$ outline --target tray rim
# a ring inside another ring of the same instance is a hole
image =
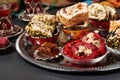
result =
[[[29,22],[31,19],[24,18],[26,17],[24,15],[26,11],[22,11],[24,12],[21,12],[18,16],[19,19],[26,22]]]
[[[8,35],[4,37],[6,37],[11,38],[16,36],[19,35],[24,31],[22,27],[18,25],[14,25],[16,29],[17,28],[20,28],[20,31],[19,31],[14,34]]]
[[[26,33],[24,32],[17,38],[16,42],[15,47],[16,45],[16,49],[18,53],[22,58],[31,63],[39,67],[51,70],[65,72],[97,72],[108,71],[118,69],[120,68],[120,61],[114,64],[106,65],[107,66],[102,66],[98,67],[100,66],[96,67],[82,68],[74,68],[66,66],[59,64],[53,63],[49,63],[42,61],[35,60],[31,57],[26,55],[22,50],[19,45],[19,44],[21,37]]]

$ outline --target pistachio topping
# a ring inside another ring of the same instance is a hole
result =
[[[36,37],[52,37],[53,35],[58,22],[58,18],[57,20],[56,16],[48,14],[38,14],[34,16],[26,27],[27,28],[25,28],[29,35]]]

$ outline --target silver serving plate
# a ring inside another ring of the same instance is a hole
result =
[[[106,71],[118,69],[120,68],[120,59],[120,55],[117,55],[113,54],[115,55],[114,59],[117,59],[118,57],[119,61],[118,59],[115,63],[111,62],[108,62],[111,60],[106,61],[108,59],[112,59],[114,62],[113,58],[105,58],[104,61],[109,64],[106,64],[101,66],[101,65],[89,67],[80,67],[76,66],[78,67],[72,66],[68,66],[64,65],[64,61],[67,61],[64,59],[60,62],[51,62],[47,61],[49,62],[40,60],[35,60],[34,58],[29,55],[24,47],[24,40],[23,42],[25,35],[25,33],[23,33],[23,35],[22,33],[16,41],[16,48],[17,50],[19,55],[24,59],[31,63],[40,67],[48,69],[57,71],[70,72],[95,72]],[[108,57],[112,56],[110,57],[114,57],[113,56],[112,52],[111,55],[107,55]]]
[[[10,33],[13,33],[5,36],[4,37],[8,37],[9,38],[14,37],[22,33],[23,32],[23,28],[22,27],[18,25],[14,25],[14,29],[17,31],[13,31]],[[0,36],[1,37],[2,37],[4,36]]]
[[[34,14],[29,15],[30,18],[26,17],[25,15],[26,11],[24,11],[18,15],[18,18],[23,21],[29,22],[33,16]]]

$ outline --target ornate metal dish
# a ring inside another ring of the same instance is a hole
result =
[[[18,17],[20,20],[29,22],[31,19],[31,18],[25,16],[25,11],[21,13],[18,15]],[[28,15],[31,17],[33,17],[33,15]]]
[[[106,71],[118,69],[120,68],[120,55],[115,54],[111,53],[110,53],[100,62],[94,65],[90,66],[82,66],[71,63],[64,59],[63,56],[61,56],[58,58],[54,60],[49,61],[35,60],[31,55],[32,51],[33,52],[31,48],[30,50],[30,46],[27,45],[29,49],[29,50],[27,49],[26,44],[25,42],[24,44],[25,34],[26,33],[24,33],[20,35],[16,42],[16,48],[18,52],[19,55],[26,60],[31,63],[40,67],[48,69],[57,71],[70,72],[93,72]],[[34,48],[35,50],[35,47]]]
[[[11,31],[10,34],[8,34],[4,36],[1,36],[0,34],[0,37],[6,37],[10,38],[18,35],[22,33],[23,32],[23,28],[21,26],[15,25],[14,26],[15,31]]]

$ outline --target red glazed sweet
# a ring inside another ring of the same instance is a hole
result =
[[[87,34],[82,36],[80,39],[71,41],[71,42],[66,43],[66,44],[63,48],[61,52],[65,58],[66,59],[71,62],[73,63],[80,64],[85,64],[89,65],[94,64],[102,60],[109,52],[105,46],[104,40],[103,39],[99,34],[91,32],[90,32]],[[88,35],[89,34],[91,35]]]
[[[5,48],[8,43],[8,38],[4,37],[0,37],[0,48]]]
[[[97,47],[97,51],[98,49],[101,53],[101,55],[105,54],[106,50],[106,48],[103,37],[98,34],[99,33],[90,32],[88,33],[82,37],[81,38],[82,41],[88,43],[92,44]]]
[[[110,21],[103,21],[93,20],[92,18],[91,23],[91,25],[96,28],[99,29],[97,28],[101,29],[105,29],[109,30],[110,25]]]
[[[104,59],[104,57],[111,51],[107,50],[105,51],[107,52],[101,55],[101,53],[98,49],[97,51],[97,48],[91,44],[83,42],[82,42],[79,40],[75,41],[73,41],[66,44],[61,51],[61,52],[65,59],[71,62],[77,64],[81,65],[85,66],[83,65],[87,66],[92,65],[99,62]],[[79,48],[80,49],[83,49],[81,48],[88,49],[84,51],[84,50],[80,52]],[[87,54],[86,52],[87,50]],[[90,55],[89,53],[90,51]]]
[[[52,36],[54,37],[37,37],[29,36],[29,40],[31,41],[33,45],[40,45],[45,42],[49,42],[54,43],[57,41],[59,34],[59,30],[57,28],[57,32]]]
[[[66,55],[71,58],[78,59],[78,60],[82,59],[86,60],[87,59],[92,59],[96,58],[100,56],[100,52],[96,50],[98,49],[94,46],[88,43],[83,42],[79,42],[77,43],[72,44],[70,43],[66,44],[66,45],[63,50],[65,55]],[[87,50],[85,51],[84,53],[83,48]],[[86,51],[89,50],[89,52]],[[81,52],[80,50],[81,47]]]

